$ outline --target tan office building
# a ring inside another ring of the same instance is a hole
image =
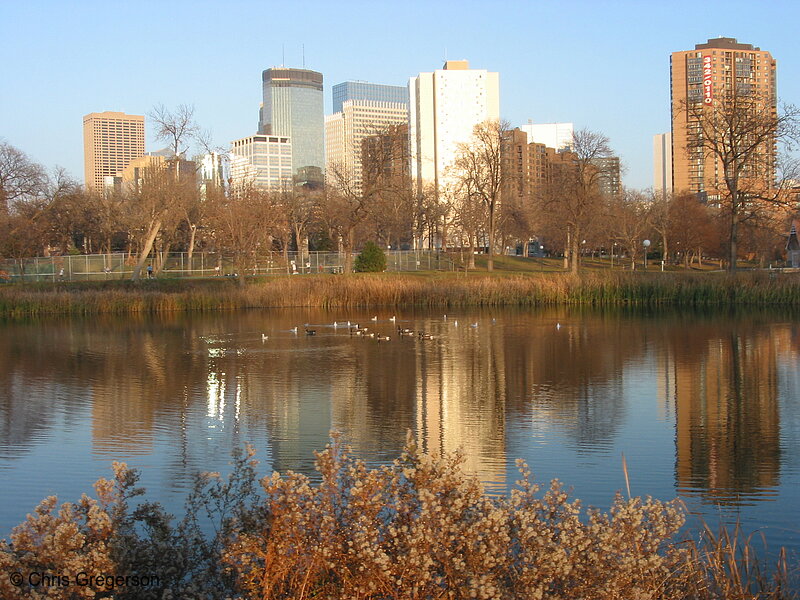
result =
[[[716,202],[725,185],[723,170],[719,161],[703,154],[702,150],[693,150],[691,155],[687,148],[692,129],[699,127],[697,120],[692,118],[691,112],[703,105],[709,111],[720,105],[733,94],[752,94],[763,99],[776,109],[776,62],[769,53],[749,44],[738,43],[736,39],[721,37],[696,45],[693,50],[675,52],[671,54],[671,86],[673,189],[677,192],[688,191],[703,196],[710,202]],[[765,187],[770,187],[774,176],[774,166],[771,173],[763,174]],[[772,157],[769,162],[774,165],[775,149],[772,143],[765,151]]]
[[[408,109],[405,103],[357,99],[342,102],[342,111],[325,117],[326,167],[326,181],[332,185],[337,185],[339,178],[349,182],[356,193],[361,193],[363,185],[363,142],[368,137],[388,133],[400,126],[408,126]]]
[[[83,117],[84,131],[85,181],[86,188],[102,190],[113,185],[121,180],[123,170],[134,159],[143,156],[145,145],[144,116],[107,111],[100,113],[91,113]]]

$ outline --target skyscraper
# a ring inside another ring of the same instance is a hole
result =
[[[656,134],[653,139],[653,189],[658,197],[664,198],[672,192],[672,148],[671,133]]]
[[[289,138],[292,150],[292,167],[293,173],[298,182],[321,183],[325,164],[324,141],[323,74],[311,70],[277,67],[273,67],[262,72],[263,94],[263,102],[260,113],[259,134],[263,134]]]
[[[408,87],[377,84],[361,81],[346,81],[332,87],[333,113],[342,112],[344,102],[349,100],[362,101],[369,101],[388,102],[408,105]]]
[[[230,170],[231,182],[234,188],[245,185],[250,184],[262,189],[270,189],[277,190],[291,185],[295,172],[292,167],[292,149],[291,138],[286,137],[257,134],[231,142],[230,163]]]
[[[144,116],[107,111],[100,113],[91,113],[83,117],[85,173],[85,185],[87,189],[102,190],[113,185],[121,180],[123,170],[133,159],[143,156],[145,145]]]
[[[734,97],[747,96],[769,104],[776,110],[776,62],[768,52],[749,44],[738,43],[736,39],[720,37],[695,46],[692,50],[671,53],[671,89],[673,188],[676,192],[689,191],[705,197],[711,202],[718,200],[725,186],[725,172],[719,160],[698,148],[688,152],[689,141],[700,131],[700,116],[729,104]],[[767,163],[774,165],[775,149],[774,144],[766,144],[762,152],[767,155]],[[759,173],[766,186],[770,187],[774,172],[774,166],[771,173]]]
[[[397,102],[348,97],[340,92],[348,88],[341,88],[352,81],[334,86],[334,98],[338,87],[339,99],[347,98],[341,102],[341,110],[325,117],[326,137],[326,179],[331,182],[338,176],[345,176],[350,179],[356,191],[361,192],[362,178],[363,141],[368,137],[390,132],[392,127],[408,125],[408,108],[406,102]],[[399,90],[404,93],[393,95],[405,98],[407,92],[404,88],[393,86],[379,86],[358,81],[360,87],[354,91],[379,92],[384,88]],[[349,97],[355,95],[352,88],[348,92]],[[367,93],[362,95],[376,96],[380,94]]]
[[[500,115],[499,104],[499,73],[470,68],[467,60],[445,62],[442,69],[412,77],[409,82],[409,133],[411,164],[411,175],[420,191],[426,182],[433,183],[438,190],[450,180],[447,170],[456,158],[459,144],[470,142],[475,125],[488,120],[498,120]]]

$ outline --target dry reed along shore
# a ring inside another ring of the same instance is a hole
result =
[[[486,274],[377,274],[286,276],[248,280],[242,285],[234,279],[129,281],[30,284],[5,284],[0,287],[0,318],[25,318],[50,314],[76,315],[146,313],[298,307],[402,307],[534,306],[541,305],[710,307],[717,306],[800,306],[800,274],[739,273],[736,277],[723,274],[611,273],[588,272],[580,276],[552,273],[532,275]]]

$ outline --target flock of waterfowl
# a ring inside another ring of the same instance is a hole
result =
[[[317,327],[329,327],[335,331],[346,329],[351,337],[362,337],[374,339],[379,342],[389,342],[392,338],[389,334],[374,332],[371,328],[349,321],[335,321],[331,324],[318,325],[304,324],[302,330],[306,336],[317,336]],[[433,340],[437,337],[426,331],[416,331],[412,329],[398,326],[396,329],[398,337],[416,337],[422,340]],[[298,336],[300,332],[300,326],[295,326],[287,331]],[[396,315],[387,319],[390,324],[396,325],[397,321]],[[261,334],[261,342],[266,342],[270,336],[266,334]],[[376,315],[369,320],[377,325],[380,321]],[[455,327],[459,325],[457,320],[451,320],[451,324]],[[478,328],[478,322],[474,322],[469,325],[474,328]],[[448,321],[447,315],[443,315],[443,320]]]

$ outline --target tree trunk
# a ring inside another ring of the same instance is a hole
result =
[[[568,228],[566,236],[566,242],[564,250],[564,258],[563,267],[566,271],[569,268],[570,264],[571,237],[570,232]]]
[[[195,224],[189,223],[190,233],[190,238],[187,255],[189,268],[191,271],[192,265],[192,260],[195,244],[197,226]]]
[[[133,281],[139,281],[141,271],[151,251],[155,240],[161,228],[161,220],[157,220],[152,223],[144,245],[141,251],[139,259],[134,269],[131,279]]]
[[[488,248],[487,271],[494,271],[494,247],[495,225],[495,219],[494,210],[492,209],[489,216],[489,229]]]
[[[571,241],[570,258],[571,268],[571,272],[576,275],[579,271],[580,266],[579,261],[580,263],[579,245],[578,240],[579,236],[575,235]]]
[[[469,236],[469,243],[470,241],[469,252],[468,269],[475,269],[475,252],[476,240],[477,234]]]
[[[154,270],[156,275],[160,274],[163,270],[165,264],[168,259],[168,255],[171,247],[171,242],[167,242],[164,246],[162,250],[159,254],[159,259]]]
[[[347,232],[346,238],[346,242],[344,245],[344,268],[343,273],[348,274],[352,272],[352,254],[354,243],[354,229],[350,228]]]
[[[730,233],[729,252],[729,261],[728,270],[733,273],[736,272],[737,266],[738,245],[737,242],[739,219],[738,218],[738,209],[735,204],[732,208]]]

